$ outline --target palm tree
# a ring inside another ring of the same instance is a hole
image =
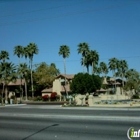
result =
[[[65,87],[66,85],[66,65],[65,58],[69,57],[70,53],[70,50],[68,46],[66,45],[62,45],[61,47],[60,45],[59,54],[60,55],[62,55],[64,63],[64,67],[65,79]],[[67,96],[68,98],[68,94],[66,89]]]
[[[135,92],[139,90],[140,88],[139,84],[140,86],[140,76],[139,72],[138,72],[134,69],[130,69],[126,72],[125,77],[126,79],[126,83],[124,87],[125,90],[130,90],[132,93],[132,90],[135,90]]]
[[[88,55],[86,55],[86,56],[83,61],[83,58],[81,58],[81,65],[85,65],[87,69],[87,73],[89,74],[89,70],[90,62]]]
[[[24,54],[24,50],[22,46],[18,45],[19,46],[15,46],[14,49],[14,55],[17,55],[18,59],[19,57],[19,62],[18,67],[20,67],[20,59]],[[22,76],[19,72],[19,77],[21,81],[20,86],[20,93],[21,91],[23,96],[22,83]]]
[[[6,65],[4,65],[5,62],[8,58],[9,60],[9,53],[6,51],[2,50],[0,53],[1,67],[1,75],[0,73],[1,77],[1,80],[3,84],[2,97],[2,105],[3,103],[3,96],[5,83],[4,75],[6,78]]]
[[[108,68],[106,63],[104,62],[100,62],[100,72],[104,74],[103,78],[104,77],[105,78],[108,72]]]
[[[83,68],[83,73],[84,71],[85,61],[85,57],[87,54],[89,50],[89,46],[88,43],[83,42],[83,43],[78,44],[78,49],[77,49],[79,54],[80,52],[82,55],[82,56],[83,64],[82,62]]]
[[[38,54],[39,51],[37,45],[34,43],[29,43],[29,45],[25,48],[27,49],[24,48],[25,51],[26,49],[25,55],[24,53],[25,57],[28,57],[30,62],[29,62],[31,73],[31,85],[32,93],[32,97],[34,97],[34,93],[33,82],[32,70],[33,62],[33,58],[34,54]]]
[[[19,72],[21,76],[22,77],[20,78],[25,80],[25,89],[26,101],[27,99],[27,82],[28,74],[29,70],[27,64],[25,63],[21,63],[19,66],[18,70],[18,74]],[[23,93],[22,96],[23,98]],[[22,82],[21,81],[21,83],[22,83]]]
[[[114,58],[109,59],[109,69],[112,70],[114,79],[115,79],[115,93],[116,91],[116,77],[115,73],[118,67],[118,59],[114,57]]]
[[[19,59],[19,65],[20,63],[20,59],[23,55],[24,54],[24,50],[22,46],[18,45],[19,46],[15,46],[14,49],[14,55],[18,55],[17,56]]]
[[[7,84],[8,86],[9,82],[14,81],[17,79],[17,75],[15,71],[16,71],[16,68],[14,64],[10,62],[2,62],[1,65],[1,71],[2,77],[1,78],[3,79],[1,79],[3,82],[2,96],[3,98],[3,94],[5,90],[5,100],[7,103],[7,93],[8,89],[7,91]],[[3,99],[2,100],[3,102]]]
[[[97,51],[95,50],[91,50],[90,52],[89,50],[89,55],[87,55],[89,58],[90,64],[92,67],[92,74],[94,74],[94,68],[97,67],[99,59],[99,56]]]
[[[3,49],[0,53],[0,60],[3,62],[5,62],[5,60],[9,59],[9,53],[7,51],[3,51]]]
[[[118,70],[117,75],[121,77],[122,81],[122,93],[123,95],[124,82],[124,78],[126,73],[128,69],[128,65],[126,61],[127,60],[121,60],[119,61],[118,62]]]
[[[128,65],[126,61],[127,60],[121,60],[119,61],[118,62],[118,74],[122,79],[122,85],[124,88],[124,76],[125,78],[126,73],[128,70]]]

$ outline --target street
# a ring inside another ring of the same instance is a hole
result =
[[[139,118],[140,114],[140,111],[136,110],[100,110],[74,109],[69,109],[61,108],[57,106],[55,107],[36,106],[24,105],[26,106],[6,107],[0,107],[0,139],[3,140],[86,140],[84,139],[91,140],[127,140],[127,131],[130,127],[134,127],[136,129],[140,129],[140,122]]]

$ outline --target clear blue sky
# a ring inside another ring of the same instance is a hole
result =
[[[39,54],[34,57],[34,64],[42,62],[46,62],[47,64],[54,63],[60,69],[61,73],[64,73],[63,66],[63,61],[62,56],[58,56],[58,52],[61,45],[68,45],[70,48],[70,56],[66,59],[67,71],[68,74],[74,74],[82,71],[81,60],[81,55],[77,53],[77,45],[82,42],[87,42],[92,50],[96,50],[100,56],[100,61],[103,61],[107,63],[110,58],[115,57],[119,59],[124,59],[128,62],[129,68],[133,68],[140,72],[140,0],[0,0],[0,50],[7,50],[10,54],[10,60],[16,64],[18,64],[18,60],[16,56],[13,55],[14,46],[19,45],[25,46],[32,42],[36,43],[39,49]]]

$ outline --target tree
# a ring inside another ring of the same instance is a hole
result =
[[[3,103],[3,96],[5,83],[6,71],[6,66],[5,62],[8,58],[9,60],[9,53],[6,51],[2,50],[0,53],[1,66],[0,67],[1,68],[0,71],[1,69],[0,74],[2,76],[0,76],[2,84],[3,84],[2,97],[2,105]],[[6,98],[7,98],[7,97],[6,96]]]
[[[64,63],[64,68],[65,78],[66,76],[66,65],[65,58],[69,57],[70,53],[70,50],[68,46],[66,45],[62,45],[61,47],[60,45],[59,54],[60,55],[62,55]],[[65,79],[65,87],[66,85],[66,77]],[[68,94],[66,90],[67,95],[68,97]]]
[[[18,72],[21,76],[21,82],[22,84],[22,79],[26,80],[25,81],[25,89],[26,101],[27,99],[27,95],[28,97],[27,92],[27,83],[29,70],[27,64],[25,63],[21,63],[18,68]],[[23,98],[23,93],[22,96]]]
[[[14,49],[14,55],[18,55],[17,56],[19,59],[19,65],[20,63],[20,59],[23,55],[24,54],[24,50],[22,46],[18,45],[19,46],[15,46]]]
[[[72,91],[73,92],[82,94],[91,93],[97,90],[98,89],[100,89],[101,85],[101,79],[98,77],[100,76],[90,75],[87,73],[79,73],[77,74],[76,74],[72,80],[72,82],[70,84],[70,88]]]
[[[20,66],[20,59],[23,55],[24,54],[24,50],[22,46],[18,45],[19,46],[15,46],[14,49],[14,54],[15,56],[16,54],[19,59],[18,69]],[[19,77],[21,81],[20,88],[20,93],[21,91],[23,96],[22,86],[21,83],[22,85],[22,76],[19,72],[18,75],[19,73]]]
[[[105,78],[108,73],[108,68],[106,63],[104,62],[100,62],[99,69],[100,67],[100,72],[103,73],[103,77]]]
[[[52,87],[53,80],[54,80],[57,74],[58,74],[56,70],[58,68],[54,69],[55,68],[51,66],[53,65],[48,65],[44,62],[42,62],[42,64],[41,62],[35,70],[33,75],[34,79],[34,81],[36,84],[36,92],[37,90],[39,94],[40,92],[40,91],[47,87],[48,88]]]
[[[126,61],[127,60],[121,60],[119,61],[118,62],[118,70],[117,75],[121,77],[122,81],[122,85],[124,88],[124,78],[126,74],[126,73],[128,70],[128,65]]]
[[[80,52],[82,55],[82,56],[83,64],[82,62],[83,68],[83,74],[84,72],[85,60],[85,56],[86,56],[89,50],[89,46],[88,43],[82,42],[84,43],[79,43],[78,45],[78,49],[77,49],[79,54]]]
[[[136,94],[137,93],[140,91],[140,76],[139,72],[138,72],[134,69],[129,69],[126,73],[125,75],[126,81],[124,88],[124,90],[129,91],[133,92],[131,91],[134,90]]]
[[[87,73],[89,74],[89,71],[90,61],[88,56],[86,56],[83,61],[83,58],[81,58],[81,65],[85,65],[87,69]]]
[[[56,76],[60,74],[60,70],[56,68],[56,67],[55,63],[51,63],[50,66],[51,70],[52,68],[52,73]]]
[[[3,62],[5,62],[5,60],[9,59],[9,53],[7,51],[3,51],[3,49],[0,53],[0,60]]]
[[[94,68],[97,67],[99,59],[99,56],[97,51],[95,50],[91,50],[90,52],[89,50],[89,55],[86,56],[89,57],[90,64],[92,67],[92,74],[94,74]]]
[[[34,43],[29,43],[29,44],[26,48],[25,50],[24,48],[25,52],[25,57],[28,57],[30,62],[29,61],[31,73],[31,85],[32,93],[32,97],[34,97],[34,93],[33,82],[32,69],[33,64],[33,60],[34,54],[38,54],[39,51],[37,45]]]
[[[15,81],[16,81],[17,77],[16,68],[14,64],[10,62],[2,62],[0,66],[1,68],[0,74],[1,80],[3,84],[2,95],[2,104],[3,102],[3,94],[5,90],[5,100],[7,103],[7,90],[8,92],[7,85],[10,83],[8,82]]]
[[[114,79],[115,79],[115,84],[116,82],[116,77],[115,73],[118,67],[118,59],[114,57],[114,58],[109,59],[109,69],[112,70]],[[116,83],[115,85],[115,92],[116,90]]]

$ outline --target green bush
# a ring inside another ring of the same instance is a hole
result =
[[[42,99],[42,97],[40,96],[36,96],[38,97],[34,97],[34,101],[41,101]]]
[[[132,99],[140,99],[139,96],[140,95],[134,95],[133,94]]]

